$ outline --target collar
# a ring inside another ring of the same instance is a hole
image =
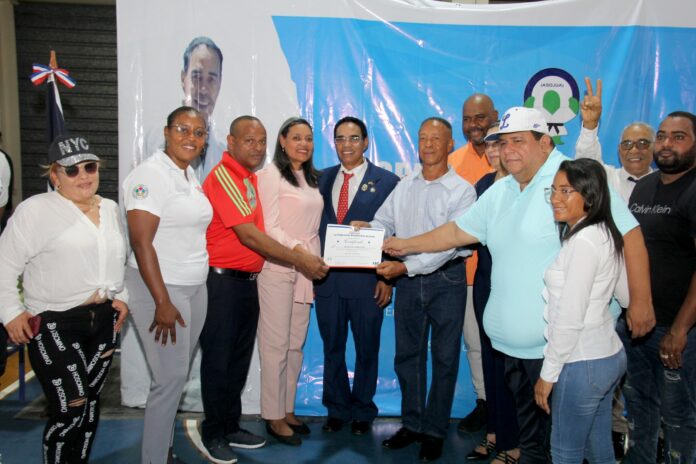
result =
[[[179,172],[184,171],[162,150],[158,150],[154,155],[159,162],[165,165],[168,169],[173,170]],[[189,165],[186,169],[187,175],[193,175],[194,173],[193,167]]]
[[[341,164],[339,169],[339,173],[342,172],[349,173],[347,174],[352,174],[358,177],[363,176],[364,174],[367,170],[368,164],[368,160],[364,158],[363,159],[363,163],[356,167],[351,170],[347,169]]]
[[[255,174],[247,169],[243,166],[234,158],[230,155],[228,151],[224,151],[222,158],[222,163],[227,169],[240,178],[254,178]]]
[[[423,176],[422,171],[422,166],[419,162],[414,169],[412,175],[414,180],[420,179],[424,182],[439,183],[449,190],[453,190],[463,182],[465,182],[453,169],[452,167],[448,165],[448,169],[446,173],[440,177],[434,180],[430,181],[426,180]]]
[[[631,177],[636,181],[637,181],[645,177],[653,172],[652,168],[649,167],[649,169],[647,173],[642,176],[638,177],[627,172],[624,168],[625,167],[621,167],[619,171],[620,175],[623,180],[628,180],[629,177]]]

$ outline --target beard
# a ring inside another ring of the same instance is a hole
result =
[[[672,150],[663,150],[654,153],[653,158],[659,170],[667,174],[678,174],[687,171],[693,167],[696,161],[696,143],[691,146],[691,148],[684,153],[680,154]],[[659,158],[661,153],[673,153],[675,156],[671,159],[666,160]]]

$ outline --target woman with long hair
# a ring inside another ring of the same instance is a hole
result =
[[[609,309],[609,304],[617,289],[622,267],[623,238],[613,220],[610,209],[610,196],[604,169],[598,162],[588,159],[561,162],[551,187],[546,190],[558,226],[562,247],[557,257],[545,273],[545,318],[548,323],[545,334],[547,341],[540,378],[535,386],[535,402],[546,412],[552,414],[551,451],[553,462],[557,464],[590,462],[611,464],[615,462],[611,436],[611,413],[613,392],[626,369],[626,355],[615,329],[615,319]],[[622,284],[616,297],[624,298],[628,291]],[[548,398],[552,390],[551,405]]]
[[[301,435],[309,435],[309,428],[294,415],[294,408],[297,382],[303,359],[302,349],[306,337],[313,294],[312,281],[290,266],[268,259],[258,279],[260,307],[258,338],[261,366],[261,413],[266,422],[267,432],[282,444],[301,445]],[[301,248],[315,255],[320,255],[320,243],[318,232],[324,200],[318,190],[318,174],[312,163],[314,147],[312,128],[306,120],[292,117],[283,124],[278,135],[273,161],[258,173],[259,194],[263,209],[266,232],[274,239],[291,249]]]

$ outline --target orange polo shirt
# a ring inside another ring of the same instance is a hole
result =
[[[262,256],[242,244],[232,228],[237,225],[248,223],[253,223],[261,232],[265,231],[262,209],[258,197],[257,177],[236,161],[228,152],[224,152],[221,160],[211,171],[203,183],[203,189],[213,208],[213,217],[206,234],[210,266],[232,269],[248,272],[260,272],[265,261]]]
[[[448,162],[458,174],[473,186],[482,177],[486,174],[492,172],[493,170],[485,155],[479,156],[470,142],[453,152],[449,156]],[[473,285],[474,276],[477,264],[477,253],[475,252],[466,262],[467,281],[468,285]]]

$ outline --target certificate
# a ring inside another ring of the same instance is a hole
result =
[[[324,254],[323,258],[328,267],[343,268],[375,268],[382,260],[382,247],[384,239],[384,229],[370,228],[362,228],[356,231],[352,226],[327,224]]]

